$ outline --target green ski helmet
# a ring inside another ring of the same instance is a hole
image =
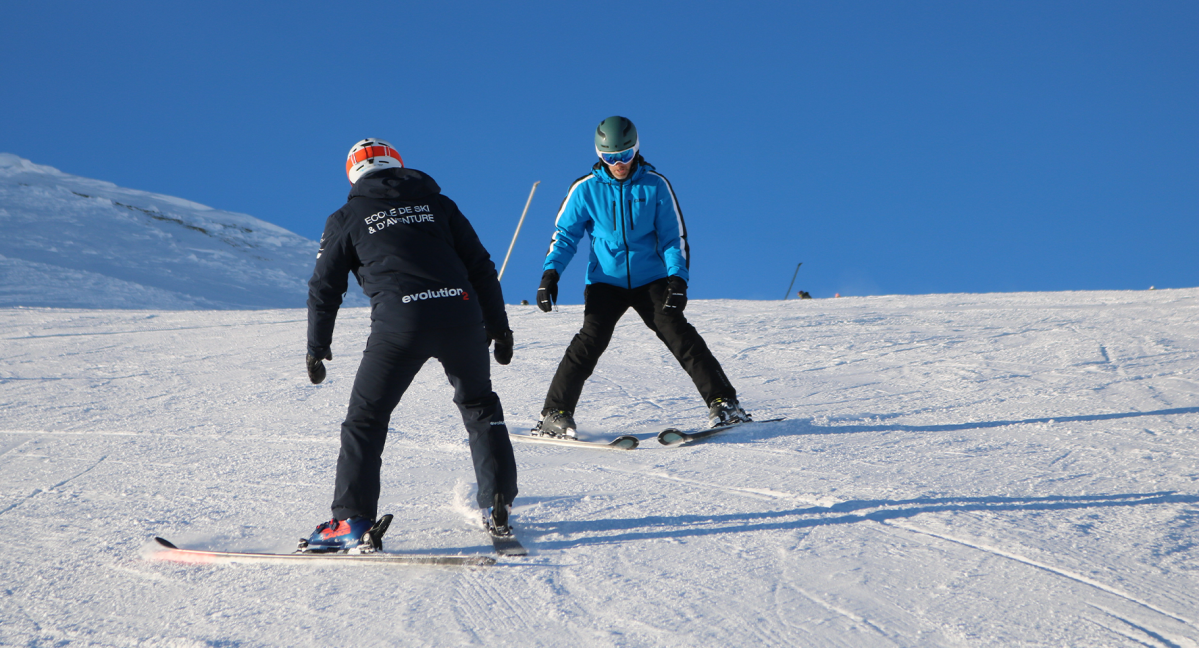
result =
[[[611,116],[601,122],[596,129],[595,140],[596,153],[602,157],[606,154],[615,153],[631,149],[635,152],[639,147],[639,139],[637,130],[632,121],[622,116]]]

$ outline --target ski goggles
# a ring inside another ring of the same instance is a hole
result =
[[[636,157],[639,146],[634,147],[623,151],[612,153],[608,153],[602,152],[597,149],[597,153],[602,161],[606,164],[612,165],[617,164],[628,164]]]

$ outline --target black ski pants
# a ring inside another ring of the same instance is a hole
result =
[[[707,405],[717,398],[735,398],[736,391],[702,338],[681,312],[663,313],[662,307],[666,294],[666,278],[633,289],[627,289],[603,283],[591,283],[585,290],[584,322],[581,330],[573,339],[560,363],[547,394],[543,411],[562,410],[573,413],[586,381],[592,374],[600,357],[606,350],[618,321],[631,306],[644,322],[668,348],[693,381]]]
[[[338,460],[332,512],[338,520],[360,515],[375,520],[379,501],[381,460],[391,414],[423,364],[430,358],[439,359],[454,390],[454,401],[461,413],[468,435],[478,489],[479,507],[491,507],[497,491],[509,505],[517,494],[517,473],[513,451],[499,398],[492,390],[487,338],[483,327],[479,326],[385,333],[373,330],[369,338],[353,385],[347,416],[341,427],[341,448]]]

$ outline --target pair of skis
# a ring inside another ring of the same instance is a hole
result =
[[[296,552],[287,554],[254,552],[237,552],[182,549],[162,537],[154,537],[154,551],[149,557],[153,560],[202,565],[217,564],[298,562],[306,564],[368,564],[472,567],[493,566],[497,564],[496,558],[488,555],[414,554],[385,553],[381,551],[381,539],[392,519],[392,514],[383,516],[368,533],[363,545],[348,552],[323,552],[305,551],[307,540],[301,540],[300,547]],[[491,528],[487,529],[496,553],[501,556],[525,556],[528,552],[508,526],[507,533],[498,533]]]
[[[590,441],[556,437],[549,437],[520,433],[509,433],[512,438],[522,442],[585,448],[621,450],[631,450],[638,447],[640,439],[631,435],[620,436],[610,441]],[[705,439],[714,435],[755,422],[747,421],[697,430],[686,431],[676,428],[668,428],[656,434],[659,444],[669,447],[677,446]],[[783,421],[783,417],[755,421],[761,423]]]

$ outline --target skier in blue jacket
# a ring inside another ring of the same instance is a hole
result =
[[[607,347],[619,318],[631,307],[667,347],[691,377],[709,409],[709,424],[713,426],[750,420],[736,399],[736,391],[700,335],[682,314],[687,302],[689,255],[686,227],[670,182],[640,155],[638,133],[631,120],[617,115],[601,121],[595,132],[595,149],[599,158],[591,173],[573,182],[560,208],[537,296],[538,308],[548,313],[557,301],[557,279],[579,249],[586,233],[589,243],[583,327],[570,344],[551,383],[535,434],[576,439],[574,412],[584,384]]]

